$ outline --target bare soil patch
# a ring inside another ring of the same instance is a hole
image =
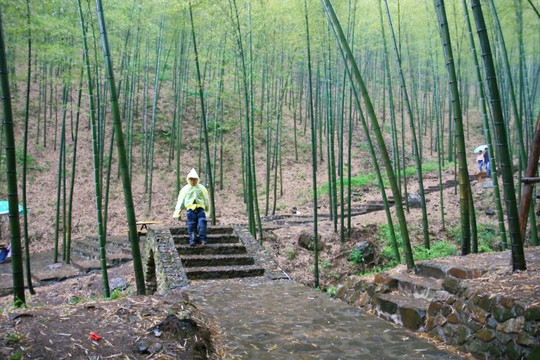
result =
[[[0,305],[3,311],[0,317],[0,358],[5,359],[203,359],[219,359],[219,329],[213,327],[212,322],[205,318],[181,291],[174,292],[167,295],[140,296],[132,294],[132,288],[117,293],[119,297],[108,300],[101,295],[102,282],[100,274],[91,274],[45,286],[35,287],[36,293],[27,299],[27,307],[23,309],[13,309],[11,296],[0,298]],[[134,284],[132,262],[109,270],[110,279],[123,278],[130,284]]]

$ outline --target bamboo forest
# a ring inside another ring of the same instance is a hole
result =
[[[540,359],[540,274],[538,165],[540,158],[540,0],[0,0],[0,85],[2,101],[0,147],[0,359]]]

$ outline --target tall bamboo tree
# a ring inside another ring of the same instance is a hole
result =
[[[100,265],[101,269],[104,293],[109,297],[110,293],[108,279],[105,243],[106,245],[106,235],[103,222],[102,199],[102,185],[100,171],[101,166],[99,144],[99,131],[96,116],[96,110],[93,91],[94,87],[87,44],[86,28],[80,0],[78,0],[78,11],[80,24],[81,28],[83,47],[84,65],[86,69],[86,75],[88,91],[89,109],[89,115],[92,134],[93,168],[95,195],[94,197],[96,208],[97,232],[100,257]]]
[[[77,151],[78,135],[80,112],[80,108],[82,96],[82,90],[84,74],[84,67],[81,68],[78,93],[77,98],[77,106],[75,126],[74,133],[73,148],[73,152],[69,193],[67,214],[66,225],[66,234],[67,238],[65,252],[65,261],[68,265],[70,263],[71,249],[72,221],[72,217],[73,199],[75,182]]]
[[[519,165],[519,171],[521,172],[525,167],[527,162],[525,150],[522,113],[519,112],[515,92],[513,79],[503,34],[502,29],[493,0],[488,0],[488,1],[496,27],[499,40],[498,44],[500,44],[504,67],[505,73],[507,78],[506,80],[508,84],[510,98],[516,129],[516,134],[518,141],[517,145],[518,149]],[[509,119],[506,123],[510,123]]]
[[[146,171],[147,181],[147,190],[148,196],[146,214],[149,215],[151,210],[153,183],[154,155],[156,123],[157,112],[160,89],[160,77],[161,59],[163,47],[163,30],[165,21],[163,17],[160,22],[158,39],[157,40],[154,86],[154,92],[152,108],[150,138],[148,149],[144,150],[148,152],[147,158],[149,159]]]
[[[358,85],[361,91],[367,111],[371,121],[372,127],[376,137],[380,152],[382,155],[388,177],[394,197],[396,210],[396,214],[399,220],[401,234],[402,236],[407,267],[409,269],[414,268],[414,263],[411,245],[401,196],[392,165],[372,103],[354,57],[344,34],[341,26],[330,0],[321,0],[322,5],[327,15],[328,21],[332,24],[336,38],[342,48],[343,52],[344,61],[348,63],[351,69],[351,81]]]
[[[311,55],[310,43],[309,22],[307,0],[304,0],[305,21],[306,33],[307,60],[308,68],[308,87],[309,93],[307,97],[308,105],[309,106],[307,110],[309,112],[311,127],[312,172],[313,196],[313,212],[314,226],[313,230],[314,250],[314,284],[316,288],[319,287],[319,277],[318,254],[318,235],[317,192],[317,180],[316,176],[317,172],[317,145],[316,127],[314,115],[313,97],[312,90],[313,92],[312,78]]]
[[[109,47],[104,15],[101,0],[96,0],[96,4],[98,20],[101,35],[105,67],[110,90],[111,112],[113,117],[120,169],[120,174],[122,179],[125,202],[131,247],[134,264],[135,276],[137,288],[137,293],[141,295],[145,294],[144,276],[141,259],[134,207],[131,186],[131,180],[129,174],[126,154],[125,149],[121,122],[113,68]]]
[[[235,0],[230,0],[231,15],[235,31],[235,36],[237,44],[237,50],[239,54],[242,70],[243,89],[245,106],[245,122],[244,126],[245,136],[244,142],[246,143],[245,148],[245,162],[246,184],[246,200],[250,231],[253,236],[256,236],[255,207],[255,203],[257,200],[257,195],[254,188],[254,183],[256,182],[255,173],[252,171],[254,168],[251,163],[253,159],[252,155],[254,142],[253,141],[254,134],[253,133],[250,105],[251,103],[249,93],[251,87],[249,86],[248,71],[246,63],[246,57],[244,54],[242,36],[237,5]]]
[[[493,116],[493,122],[497,135],[498,153],[500,157],[501,171],[503,182],[503,186],[509,232],[511,241],[512,261],[513,270],[526,270],[526,265],[521,234],[519,228],[519,219],[517,207],[515,189],[513,179],[512,163],[509,151],[506,128],[502,108],[500,95],[496,77],[496,73],[486,26],[483,14],[479,0],[471,0],[471,5],[475,20],[477,32],[482,50],[484,66],[490,99],[490,103]]]
[[[25,104],[24,138],[23,147],[22,194],[23,209],[27,209],[26,193],[27,177],[27,162],[28,140],[29,110],[30,100],[31,78],[32,45],[32,36],[30,18],[30,0],[26,0],[27,40],[28,53],[27,60],[27,74]],[[27,211],[23,211],[23,229],[25,248],[25,260],[26,280],[29,292],[33,295],[35,292],[33,288],[31,274],[30,249],[30,244],[28,230],[28,215]]]
[[[24,281],[22,253],[20,238],[19,205],[17,187],[15,141],[11,100],[11,95],[8,74],[9,73],[5,49],[4,34],[2,16],[2,12],[0,8],[0,87],[2,96],[3,114],[3,124],[5,133],[6,167],[6,176],[8,192],[9,220],[9,226],[11,238],[13,285],[14,305],[18,307],[25,305]]]
[[[63,119],[61,127],[60,147],[58,165],[57,187],[56,200],[55,230],[54,242],[53,263],[58,263],[59,236],[61,217],[61,202],[62,178],[65,171],[64,163],[63,161],[65,153],[65,112],[68,93],[68,85],[64,83],[63,90]]]
[[[470,209],[470,188],[467,164],[463,126],[461,105],[452,49],[451,42],[445,8],[442,0],[434,0],[435,7],[439,24],[439,30],[445,57],[451,93],[451,97],[457,146],[457,153],[459,170],[460,212],[462,244],[461,243],[462,255],[465,255],[471,252],[470,235],[470,217],[469,213]]]
[[[532,179],[536,176],[538,169],[538,162],[540,155],[540,115],[537,120],[533,141],[528,161],[524,184],[522,188],[521,199],[519,210],[520,232],[523,239],[524,239],[527,225],[527,215],[531,203],[534,187]],[[535,231],[536,227],[531,224],[531,232]],[[538,246],[538,242],[534,243],[534,236],[533,238],[533,244]]]
[[[465,0],[462,1],[465,17],[465,21],[467,28],[468,39],[471,47],[471,51],[473,59],[479,94],[479,101],[481,109],[482,121],[482,125],[486,142],[488,146],[489,152],[491,159],[490,163],[491,177],[493,184],[494,199],[496,204],[499,229],[499,235],[501,238],[502,249],[506,251],[507,247],[506,231],[504,221],[504,212],[501,201],[496,156],[493,145],[486,104],[484,85],[482,80],[480,68],[476,52],[476,48],[469,16],[467,5]]]
[[[411,132],[412,144],[416,165],[417,176],[418,178],[419,193],[421,201],[423,233],[424,241],[424,248],[430,249],[429,231],[427,211],[423,181],[422,164],[420,151],[418,144],[415,125],[414,123],[413,112],[409,98],[402,67],[401,54],[395,36],[387,0],[385,0],[389,24],[396,54],[402,89],[403,98],[407,107],[407,112],[409,119],[409,124]]]
[[[194,23],[193,24],[192,4],[189,0],[189,11],[192,33],[192,37],[194,53],[197,73],[197,80],[201,110],[201,116],[203,127],[205,147],[206,157],[206,167],[209,184],[211,208],[212,220],[212,224],[216,223],[215,211],[214,190],[214,184],[212,174],[212,170],[210,162],[211,156],[209,148],[209,143],[207,125],[204,101],[203,87],[201,78],[201,74],[199,64],[199,58],[196,41]]]

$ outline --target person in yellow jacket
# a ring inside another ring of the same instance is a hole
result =
[[[195,246],[197,242],[197,233],[198,235],[198,240],[204,246],[207,242],[207,222],[205,210],[210,213],[210,205],[208,191],[202,184],[199,184],[199,177],[195,169],[191,169],[186,178],[188,184],[183,187],[179,193],[175,210],[173,214],[173,218],[180,218],[181,213],[185,208],[187,211],[187,229],[189,236],[189,243],[191,246]]]

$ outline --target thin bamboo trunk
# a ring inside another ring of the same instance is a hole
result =
[[[2,96],[3,114],[3,124],[5,133],[6,169],[7,191],[9,211],[9,226],[11,237],[13,287],[14,303],[15,307],[21,307],[25,305],[24,281],[22,253],[20,238],[19,205],[17,189],[17,185],[15,143],[14,128],[11,101],[10,87],[8,76],[8,69],[5,48],[2,13],[0,8],[0,87]]]
[[[27,66],[27,80],[26,85],[25,108],[24,134],[23,149],[22,197],[23,208],[27,210],[26,186],[27,188],[27,170],[28,136],[29,113],[31,82],[31,71],[32,49],[32,34],[30,24],[30,8],[29,4],[30,0],[26,0],[27,32],[27,43],[28,47]],[[28,215],[27,211],[23,211],[23,232],[25,247],[25,260],[26,280],[29,291],[31,295],[35,294],[32,283],[30,253],[30,244],[28,230]],[[40,105],[37,109],[41,109]]]
[[[512,161],[510,156],[507,138],[507,133],[504,120],[500,97],[490,43],[486,31],[486,25],[479,0],[471,0],[471,4],[482,51],[485,70],[494,122],[495,129],[498,135],[498,151],[500,158],[503,186],[509,230],[511,240],[512,260],[513,271],[526,270],[526,265],[521,234],[519,227],[519,216],[517,208],[515,189],[513,181]]]
[[[129,235],[134,263],[135,276],[137,288],[137,293],[141,295],[145,295],[144,273],[143,273],[136,222],[131,186],[131,180],[129,175],[126,156],[117,96],[112,63],[110,54],[105,22],[101,0],[96,0],[96,5],[104,55],[104,61],[110,90],[111,104],[111,110],[114,122],[114,130],[116,134],[117,148],[123,186],[129,231]]]
[[[320,0],[328,17],[328,22],[332,24],[336,38],[341,45],[344,61],[349,63],[351,67],[351,82],[355,82],[360,88],[377,140],[380,152],[384,161],[388,177],[394,197],[395,202],[396,214],[399,220],[401,233],[404,245],[404,250],[406,258],[407,268],[410,269],[414,268],[414,263],[412,249],[407,228],[407,223],[405,217],[401,195],[398,188],[391,162],[373,106],[365,85],[361,76],[355,59],[345,37],[330,0]]]
[[[110,296],[105,250],[106,236],[103,223],[102,202],[102,190],[100,170],[101,166],[99,152],[99,141],[98,126],[96,116],[96,109],[94,99],[94,88],[89,58],[85,23],[80,0],[78,0],[78,11],[82,35],[83,45],[84,64],[86,68],[86,76],[88,89],[89,109],[89,116],[92,135],[93,165],[94,184],[95,194],[94,198],[96,207],[97,233],[98,239],[98,244],[100,251],[100,263],[104,293]]]
[[[402,67],[401,55],[394,32],[387,0],[385,0],[389,24],[394,44],[400,76],[403,95],[407,109],[409,120],[409,125],[411,132],[413,151],[416,163],[416,169],[417,173],[420,199],[421,199],[422,217],[422,224],[424,243],[424,248],[430,249],[429,228],[427,210],[423,181],[422,164],[420,150],[418,143],[414,121],[413,110],[409,98]]]
[[[462,112],[457,81],[456,72],[453,59],[454,59],[445,8],[442,0],[434,0],[434,3],[440,28],[440,33],[443,49],[445,54],[446,66],[448,74],[454,120],[457,146],[457,154],[459,166],[460,213],[462,242],[461,246],[462,250],[462,255],[467,255],[471,251],[470,242],[471,227],[470,222],[470,187],[463,128]]]
[[[307,52],[309,95],[307,96],[308,106],[309,106],[307,110],[309,112],[311,127],[312,172],[313,194],[313,218],[314,222],[313,226],[314,256],[314,281],[315,289],[319,287],[318,244],[318,233],[317,194],[317,145],[316,147],[317,137],[313,103],[313,95],[312,93],[313,89],[312,80],[311,57],[308,10],[307,0],[304,0],[306,35]]]
[[[468,32],[467,32],[474,64],[479,94],[479,100],[481,108],[483,130],[485,139],[488,146],[490,157],[491,177],[493,185],[494,200],[496,204],[499,230],[499,235],[501,238],[501,248],[506,251],[507,245],[506,231],[504,221],[504,212],[501,201],[498,173],[498,167],[496,154],[494,150],[490,127],[488,118],[485,95],[484,86],[482,79],[474,40],[468,11],[466,1],[462,1],[465,17],[465,22],[467,26]]]
[[[201,114],[203,126],[205,147],[206,157],[206,164],[208,181],[210,196],[210,201],[212,224],[215,225],[216,221],[216,213],[214,197],[214,185],[210,163],[210,155],[207,126],[205,112],[204,99],[199,62],[199,58],[197,48],[193,18],[191,0],[189,3],[189,10],[192,33],[193,46],[194,50],[196,67],[197,71],[197,79],[201,109]]]

